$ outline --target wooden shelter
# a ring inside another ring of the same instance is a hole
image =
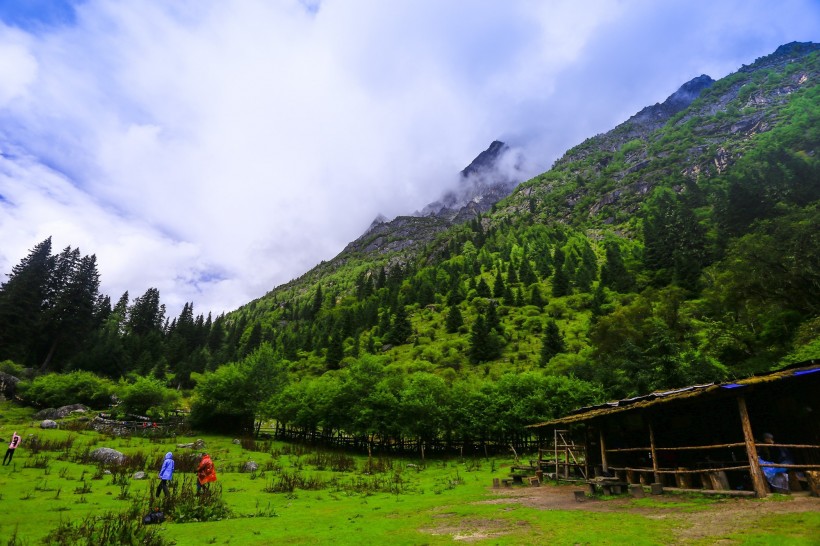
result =
[[[762,468],[786,468],[791,490],[810,489],[816,495],[820,468],[820,362],[812,360],[777,371],[733,382],[696,385],[578,409],[561,418],[529,426],[543,438],[558,437],[556,431],[571,435],[583,456],[563,457],[563,475],[569,475],[572,466],[576,475],[589,479],[591,475],[616,477],[625,484],[660,484],[665,488],[692,489],[764,496],[771,492]],[[794,462],[789,464],[774,464],[771,449],[786,448]],[[764,433],[773,434],[776,443],[762,443]]]

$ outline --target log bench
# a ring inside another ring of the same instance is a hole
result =
[[[598,487],[602,491],[604,495],[616,495],[624,493],[629,484],[616,478],[617,479],[605,479],[597,478],[599,479],[588,480],[587,483],[591,494],[594,495],[598,492]]]

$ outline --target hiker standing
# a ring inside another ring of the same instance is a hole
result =
[[[159,474],[160,482],[156,491],[155,496],[159,497],[163,490],[165,493],[166,497],[170,496],[168,485],[168,482],[172,479],[174,468],[173,452],[167,452]]]
[[[207,453],[203,453],[201,461],[197,469],[197,493],[198,495],[203,487],[207,490],[209,487],[209,483],[217,480],[215,468],[211,459]]]
[[[16,449],[19,445],[21,438],[16,431],[13,434],[11,441],[9,445],[6,453],[3,460],[3,465],[10,464],[13,456]]]

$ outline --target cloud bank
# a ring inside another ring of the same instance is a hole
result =
[[[0,271],[6,274],[35,244],[52,235],[56,250],[69,245],[97,255],[103,291],[115,300],[127,289],[133,298],[156,286],[173,316],[190,300],[198,313],[230,311],[334,256],[378,215],[408,214],[439,198],[457,180],[455,175],[496,138],[525,151],[533,174],[545,170],[568,148],[623,121],[646,105],[662,101],[688,80],[704,73],[718,79],[789,41],[818,41],[820,6],[813,0],[716,0],[711,2],[630,0],[472,2],[465,0],[330,0],[322,1],[212,0],[166,1],[89,0],[58,3],[60,12],[18,17],[8,2],[0,12]]]

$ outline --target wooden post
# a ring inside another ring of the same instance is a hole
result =
[[[658,466],[656,452],[655,438],[654,431],[651,420],[648,420],[648,424],[650,437],[650,447],[652,462],[654,478],[655,483],[661,483],[661,478],[658,472]]]
[[[750,467],[750,473],[752,480],[754,489],[757,497],[762,498],[767,496],[769,491],[765,478],[759,465],[757,453],[745,398],[741,395],[737,399],[746,449]]]
[[[608,465],[606,457],[606,447],[605,440],[603,432],[603,426],[599,429],[600,447],[601,451],[602,467],[604,473],[608,473]]]
[[[584,465],[584,471],[583,475],[585,479],[590,479],[589,466],[588,447],[588,432],[586,423],[584,424],[583,443]]]

